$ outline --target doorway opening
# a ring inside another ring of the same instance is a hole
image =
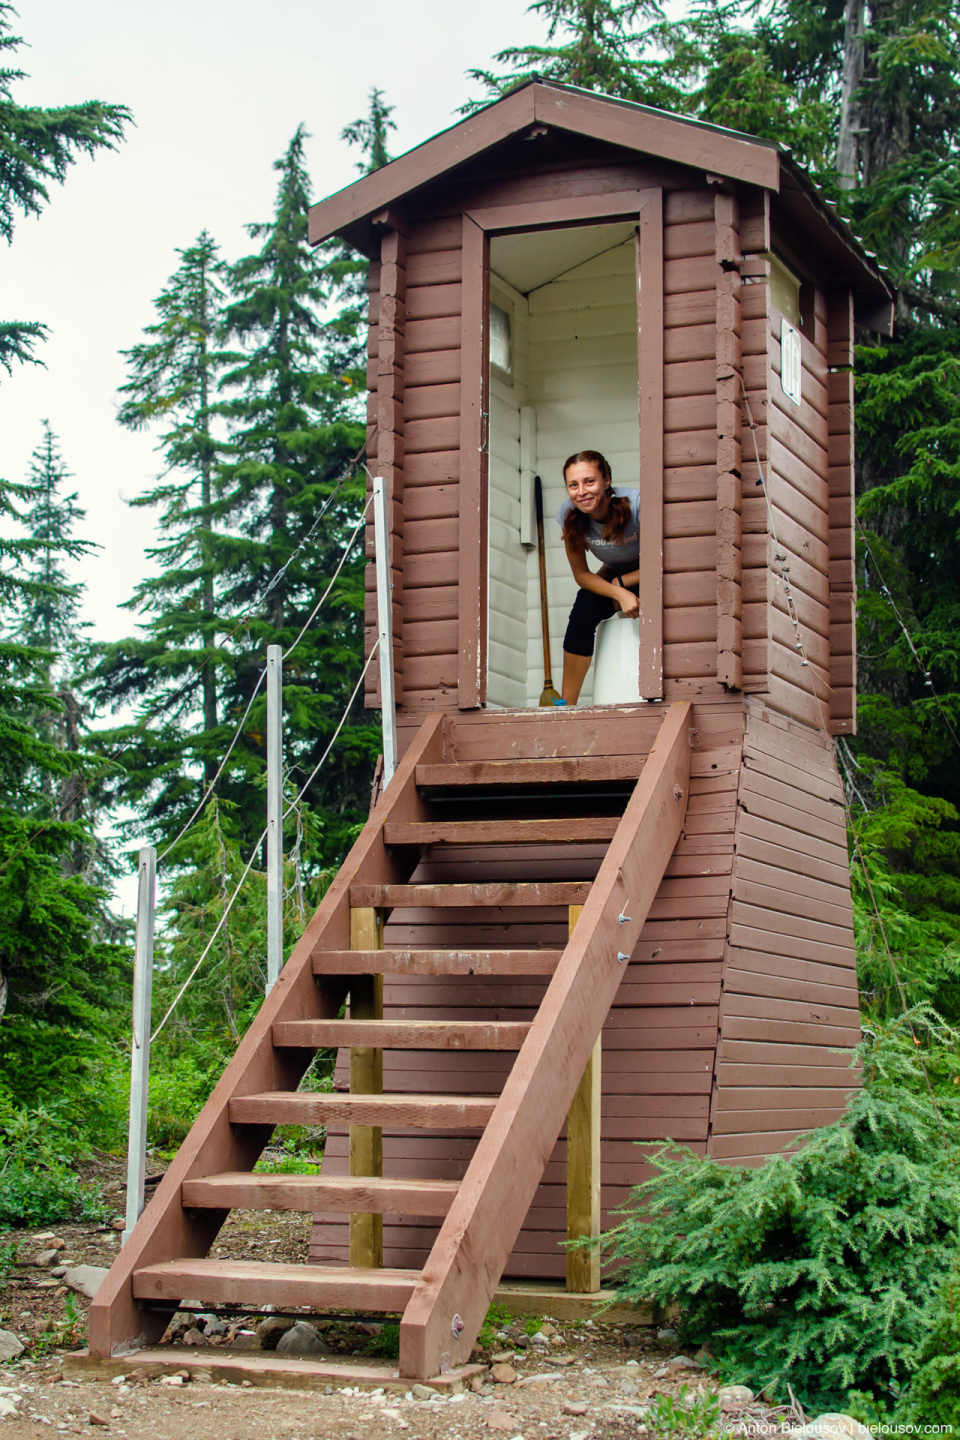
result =
[[[634,488],[639,485],[638,377],[635,224],[619,222],[493,237],[490,246],[489,503],[487,705],[496,708],[536,707],[545,682],[532,477],[538,473],[542,482],[552,677],[558,691],[562,669],[562,640],[576,591],[555,518],[565,497],[562,466],[569,454],[586,448],[601,451],[611,463],[615,487]],[[594,695],[592,666],[579,701],[589,705]]]

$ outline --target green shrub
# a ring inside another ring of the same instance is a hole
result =
[[[85,1185],[72,1167],[90,1153],[84,1139],[67,1115],[67,1101],[31,1108],[12,1104],[9,1097],[0,1095],[0,1224],[11,1227],[40,1225],[70,1218],[103,1219],[107,1213],[98,1188]]]
[[[903,1404],[897,1413],[896,1419],[917,1426],[939,1424],[949,1427],[960,1415],[960,1256],[958,1256],[938,1289],[932,1306],[931,1325],[919,1355],[920,1365],[911,1383]]]
[[[676,1397],[669,1394],[657,1395],[645,1418],[647,1426],[661,1440],[674,1436],[679,1440],[719,1440],[720,1432],[721,1409],[718,1397],[710,1394],[700,1396],[691,1392],[688,1386],[682,1384]]]
[[[128,1119],[129,1049],[98,1034],[52,1025],[34,1017],[5,1015],[0,1030],[0,1116],[13,1108],[27,1114],[38,1109],[57,1114],[60,1133],[69,1132],[71,1152],[94,1149],[119,1150],[125,1146]]]
[[[956,1042],[934,1013],[921,1007],[865,1039],[856,1051],[864,1082],[843,1118],[754,1170],[723,1165],[668,1146],[652,1158],[658,1173],[634,1192],[622,1222],[607,1238],[613,1260],[623,1268],[620,1299],[681,1305],[683,1341],[695,1344],[709,1340],[722,1370],[758,1390],[769,1386],[785,1399],[787,1382],[809,1410],[841,1409],[848,1390],[855,1387],[879,1399],[895,1394],[920,1364],[933,1329],[936,1289],[955,1258],[960,1240],[959,1104],[955,1094],[934,1100],[921,1066],[918,1035],[935,1047]]]
[[[484,1349],[491,1349],[495,1343],[498,1331],[511,1324],[513,1318],[511,1314],[503,1304],[495,1302],[490,1306],[477,1338],[477,1347]]]
[[[395,1360],[399,1358],[400,1348],[400,1322],[384,1321],[379,1333],[371,1337],[366,1346],[366,1355]]]
[[[150,1144],[165,1152],[175,1151],[182,1142],[217,1082],[224,1067],[220,1057],[199,1059],[191,1054],[171,1055],[160,1050],[151,1057],[148,1104],[148,1137]]]

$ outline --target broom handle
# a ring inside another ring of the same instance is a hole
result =
[[[549,620],[547,596],[547,585],[543,523],[543,508],[541,479],[537,474],[534,478],[534,492],[540,583],[541,619],[544,661],[545,686],[552,685],[552,669],[549,639]]]

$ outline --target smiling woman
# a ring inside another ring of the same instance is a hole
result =
[[[617,496],[613,486],[611,468],[605,457],[597,451],[583,450],[568,457],[563,471],[567,497],[558,515],[567,556],[578,589],[564,638],[562,697],[568,705],[576,705],[593,656],[597,626],[618,610],[631,617],[639,614],[639,493],[636,489]],[[591,571],[586,558],[588,552],[602,563],[599,572]]]

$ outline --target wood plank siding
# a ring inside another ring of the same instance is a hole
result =
[[[828,386],[830,545],[830,728],[833,734],[854,733],[856,729],[856,580],[854,515],[855,497],[854,470],[854,336],[853,291],[846,289],[828,291],[827,317],[828,339]]]
[[[860,1041],[860,1024],[843,799],[829,736],[773,712],[757,699],[747,701],[730,904],[719,1009],[720,1029],[711,1106],[709,1154],[721,1160],[751,1164],[784,1148],[799,1132],[832,1122],[844,1112],[847,1095],[859,1083],[846,1055],[834,1053]]]
[[[371,270],[370,368],[372,437],[379,462],[397,483],[395,603],[397,674],[406,714],[484,704],[533,706],[543,685],[535,553],[520,543],[520,411],[533,415],[534,463],[544,482],[551,643],[555,670],[574,588],[553,517],[562,497],[561,460],[581,446],[603,449],[614,464],[615,482],[630,486],[641,471],[644,695],[669,699],[718,697],[728,690],[763,694],[793,718],[843,731],[853,726],[853,607],[849,291],[804,286],[811,296],[802,335],[803,392],[799,408],[784,398],[780,383],[780,315],[770,289],[771,219],[765,193],[691,181],[681,167],[612,158],[602,147],[582,142],[574,159],[550,169],[491,170],[428,187],[404,238],[404,301],[381,295],[381,273],[400,277],[388,257]],[[623,240],[552,279],[519,290],[497,273],[497,233],[517,236],[536,223],[540,245],[590,214],[614,234],[626,217],[644,237],[650,282],[635,293]],[[512,295],[518,374],[489,376],[486,333],[491,282],[502,306]],[[627,411],[638,378],[627,351],[639,324],[641,423]],[[787,566],[802,650],[775,557],[778,544]],[[367,644],[376,640],[372,566],[368,586]],[[402,368],[379,361],[383,343],[402,348]],[[372,670],[366,702],[377,705],[378,682]],[[662,196],[662,216],[650,211],[651,196]],[[591,703],[591,675],[580,703]]]
[[[406,238],[407,292],[403,355],[403,597],[400,624],[404,708],[417,713],[458,703],[459,529],[462,227],[458,220],[443,219],[410,225]],[[379,274],[371,267],[371,314],[368,382],[377,411],[380,339]],[[376,644],[375,567],[367,566],[366,645]],[[376,680],[367,686],[367,706],[380,705]]]

